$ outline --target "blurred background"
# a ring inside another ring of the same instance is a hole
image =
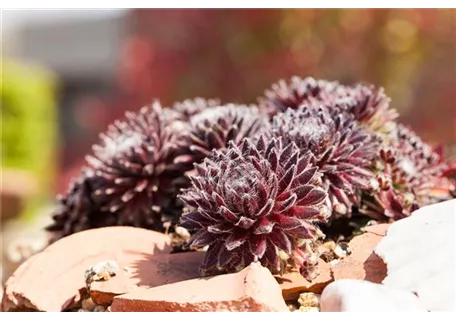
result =
[[[346,84],[364,81],[384,87],[401,115],[400,121],[412,126],[426,141],[447,146],[449,156],[456,154],[456,10],[373,10],[319,10],[313,9],[291,10],[170,10],[142,9],[138,10],[42,10],[2,11],[2,177],[1,204],[3,261],[8,258],[12,265],[2,264],[5,277],[29,253],[40,246],[38,239],[42,234],[37,227],[47,223],[57,193],[65,192],[71,178],[78,175],[84,156],[108,124],[128,110],[137,110],[157,97],[165,106],[171,106],[173,102],[199,96],[208,98],[219,97],[224,102],[254,102],[272,83],[295,75],[337,80]]]

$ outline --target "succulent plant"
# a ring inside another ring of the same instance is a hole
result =
[[[176,197],[180,189],[189,186],[189,180],[184,174],[192,165],[178,147],[177,142],[185,132],[178,133],[173,124],[169,122],[159,103],[155,101],[152,106],[142,108],[139,113],[126,112],[126,119],[122,121],[117,121],[110,125],[106,133],[100,135],[101,143],[93,147],[94,156],[87,156],[87,161],[93,174],[83,189],[74,191],[69,193],[69,199],[64,199],[63,204],[70,203],[61,209],[62,213],[55,216],[55,221],[66,220],[66,224],[82,225],[85,229],[113,225],[128,225],[163,231],[163,221],[176,221],[179,216],[181,209]],[[70,206],[74,202],[87,204],[86,212],[82,214],[77,206]],[[99,214],[95,217],[89,213],[93,210]],[[59,229],[57,224],[49,229]],[[73,226],[66,226],[68,230]]]
[[[395,125],[395,119],[399,116],[396,110],[390,107],[390,103],[391,99],[386,95],[383,88],[378,88],[378,89],[371,85],[358,84],[347,89],[347,97],[343,99],[339,99],[334,105],[334,107],[347,112],[353,114],[355,120],[378,133],[387,133],[394,129]]]
[[[208,109],[213,107],[220,106],[220,99],[206,99],[199,97],[192,99],[187,99],[183,101],[174,104],[173,109],[178,112],[178,117],[180,120],[187,121],[193,116]]]
[[[66,194],[57,196],[59,203],[53,215],[53,223],[45,228],[52,233],[51,243],[63,237],[77,232],[95,227],[102,222],[98,219],[100,216],[99,208],[94,204],[92,197],[92,187],[90,181],[93,177],[93,172],[89,170],[83,170],[81,176],[71,182]]]
[[[450,173],[454,171],[454,167],[444,161],[442,155],[420,139],[412,130],[399,124],[390,135],[388,143],[380,151],[380,156],[377,165],[378,172],[376,176],[378,186],[377,191],[370,195],[366,195],[361,208],[363,212],[379,219],[387,217],[396,220],[408,216],[415,210],[422,206],[446,200],[452,199],[453,184],[449,178]]]
[[[304,276],[310,278],[315,276],[315,266],[318,260],[312,249],[314,240],[322,235],[317,226],[318,223],[326,221],[329,212],[325,204],[326,192],[320,188],[320,175],[317,168],[311,164],[309,154],[302,154],[294,143],[285,144],[279,139],[267,139],[263,134],[254,142],[246,137],[239,146],[232,140],[224,153],[216,149],[202,164],[196,166],[197,174],[191,177],[192,185],[180,197],[189,209],[182,214],[180,226],[195,232],[188,245],[192,248],[208,247],[201,269],[204,274],[220,270],[232,271],[241,269],[254,261],[259,261],[273,272],[283,272],[287,261],[291,261],[299,267]]]
[[[260,106],[267,110],[270,115],[274,115],[280,112],[284,112],[288,109],[299,109],[303,104],[308,107],[312,107],[322,105],[353,114],[355,120],[377,132],[382,132],[386,133],[392,130],[398,115],[397,111],[389,106],[391,100],[385,93],[383,88],[375,88],[374,86],[365,84],[357,84],[353,86],[348,86],[342,85],[338,82],[331,82],[324,80],[317,80],[311,77],[303,79],[294,76],[288,85],[283,79],[277,83],[272,85],[272,89],[265,91],[265,97],[259,98]]]
[[[190,99],[174,104],[173,108],[162,109],[158,101],[136,113],[127,112],[125,119],[114,122],[100,138],[79,178],[72,183],[66,194],[59,198],[60,203],[53,215],[54,223],[46,228],[54,234],[54,240],[86,229],[117,225],[127,225],[163,231],[171,224],[180,245],[188,240],[187,247],[195,249],[207,248],[201,271],[205,274],[221,271],[238,271],[256,260],[275,273],[283,273],[290,267],[298,267],[303,276],[310,281],[318,274],[318,239],[324,236],[319,227],[333,229],[332,219],[362,213],[379,220],[404,218],[422,206],[456,197],[456,165],[445,161],[440,151],[423,142],[413,131],[396,122],[397,112],[390,107],[390,99],[381,88],[365,84],[350,86],[324,80],[293,77],[289,84],[282,80],[272,86],[259,101],[259,106],[227,104],[222,106],[218,99]]]
[[[340,112],[336,109],[323,106],[305,104],[296,110],[290,109],[283,113],[277,115],[273,118],[272,133],[273,137],[282,137],[284,144],[295,143],[302,152],[310,152],[312,156],[312,161],[319,169],[322,174],[323,185],[327,191],[334,217],[343,216],[350,217],[352,206],[359,204],[359,198],[361,190],[370,190],[372,181],[374,177],[372,170],[373,161],[376,157],[380,139],[374,134],[366,130],[356,122],[351,114]]]
[[[319,102],[325,105],[333,105],[338,99],[348,97],[348,87],[342,85],[337,82],[331,82],[324,80],[317,80],[311,77],[303,78],[293,76],[289,84],[284,80],[280,80],[279,82],[272,85],[272,88],[265,91],[265,97],[259,97],[259,105],[266,110],[272,116],[280,112],[284,112],[288,109],[298,109],[303,103],[310,102]]]
[[[198,113],[189,119],[190,125],[190,134],[187,139],[183,141],[184,147],[188,149],[188,154],[192,157],[195,163],[199,163],[206,157],[210,155],[213,149],[222,150],[227,148],[230,141],[232,141],[236,144],[240,143],[244,137],[252,137],[265,131],[268,127],[267,118],[261,114],[257,107],[251,106],[229,104],[227,105],[210,108]]]

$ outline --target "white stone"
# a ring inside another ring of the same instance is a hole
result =
[[[421,306],[417,297],[413,294],[409,292],[397,289],[393,289],[380,284],[377,284],[362,280],[354,279],[342,279],[329,284],[324,290],[321,297],[320,306],[320,311],[325,312],[381,312],[404,311],[417,311],[426,312],[427,310]]]
[[[387,277],[382,281],[386,286],[412,292],[417,294],[422,305],[430,311],[455,311],[455,229],[456,199],[424,207],[414,212],[411,217],[403,219],[394,223],[388,228],[387,235],[383,238],[375,249],[375,253],[382,258],[387,266]]]

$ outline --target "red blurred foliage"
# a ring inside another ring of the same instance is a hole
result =
[[[392,99],[393,106],[401,113],[401,121],[410,125],[426,140],[447,145],[455,145],[456,138],[456,10],[381,9],[331,10],[304,9],[294,10],[207,10],[199,9],[185,10],[139,9],[131,12],[129,19],[129,34],[125,41],[119,64],[116,91],[105,102],[110,116],[97,124],[102,132],[110,121],[121,116],[127,110],[135,110],[157,98],[169,107],[173,102],[197,96],[221,98],[223,102],[255,102],[256,97],[263,94],[264,89],[281,78],[289,79],[292,75],[309,76],[339,81],[348,84],[364,80],[385,88]],[[97,137],[81,142],[81,158]],[[66,187],[67,177],[61,185]],[[74,166],[78,166],[83,162],[77,161]]]

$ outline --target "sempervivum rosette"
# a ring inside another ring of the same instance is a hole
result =
[[[358,84],[347,89],[347,97],[343,99],[339,99],[335,105],[335,107],[347,112],[353,114],[355,120],[357,121],[378,133],[387,133],[394,129],[395,125],[395,119],[399,116],[396,110],[390,107],[390,103],[391,99],[386,95],[383,88],[376,88],[371,85]]]
[[[390,132],[394,127],[395,123],[394,121],[398,115],[397,111],[389,106],[391,100],[385,93],[383,88],[376,88],[372,85],[364,84],[357,84],[353,86],[348,86],[342,85],[338,82],[333,82],[325,80],[317,80],[311,77],[301,78],[296,76],[291,79],[289,84],[282,80],[277,83],[272,85],[272,88],[265,91],[265,97],[258,98],[261,107],[267,110],[270,115],[274,115],[277,113],[284,112],[288,109],[298,109],[304,104],[308,107],[322,105],[353,114],[355,120],[377,132],[386,133]]]
[[[246,137],[252,137],[265,131],[268,127],[268,122],[266,117],[261,113],[257,107],[251,106],[229,104],[227,105],[210,108],[203,111],[190,118],[190,134],[184,142],[184,148],[187,148],[189,153],[195,162],[199,163],[206,157],[210,155],[213,149],[222,150],[227,148],[230,141],[238,144]]]
[[[449,177],[454,171],[454,167],[444,160],[441,154],[424,142],[411,130],[402,125],[398,125],[390,135],[387,146],[383,147],[380,152],[380,160],[377,165],[379,171],[376,177],[378,182],[378,191],[372,197],[366,196],[361,211],[378,219],[385,218],[400,219],[408,216],[415,210],[422,206],[451,199],[454,186]]]
[[[317,80],[311,77],[303,78],[305,79],[295,76],[291,78],[289,85],[285,80],[281,80],[277,83],[273,84],[271,88],[265,91],[265,97],[258,98],[260,107],[264,108],[272,116],[277,113],[286,111],[288,109],[298,109],[303,103],[310,102],[319,102],[325,105],[333,105],[338,99],[348,97],[349,92],[347,87],[342,85],[337,82],[332,82],[324,80]]]
[[[192,186],[184,192],[181,198],[190,209],[181,216],[181,226],[195,232],[188,245],[193,248],[208,247],[201,270],[207,273],[218,269],[229,271],[240,270],[254,261],[259,261],[273,272],[283,272],[285,267],[284,262],[289,260],[299,266],[302,274],[308,278],[315,276],[315,266],[318,260],[316,253],[311,251],[313,241],[321,235],[316,223],[326,222],[328,211],[325,204],[326,193],[319,187],[320,175],[316,167],[311,165],[309,156],[301,153],[294,143],[283,145],[280,139],[265,140],[264,136],[260,136],[256,142],[245,138],[239,147],[231,141],[227,152],[214,151],[212,156],[205,159],[201,165],[197,165],[197,174],[191,178]]]
[[[93,175],[87,181],[89,187],[78,193],[70,192],[68,201],[79,201],[84,203],[90,200],[90,204],[95,210],[96,214],[90,216],[91,209],[86,211],[83,216],[77,206],[69,207],[66,213],[69,224],[83,225],[85,229],[114,225],[130,225],[159,231],[163,230],[163,221],[177,221],[181,210],[177,201],[177,194],[180,189],[189,186],[189,180],[183,174],[192,167],[192,161],[179,161],[180,157],[186,157],[181,151],[176,142],[184,132],[178,133],[173,124],[169,122],[159,103],[155,102],[152,106],[142,108],[139,113],[127,112],[124,120],[114,122],[108,129],[106,133],[100,135],[101,143],[93,147],[94,155],[86,157]],[[74,196],[83,198],[79,200],[72,200]],[[55,221],[61,220],[58,216]]]
[[[272,129],[273,136],[282,138],[285,144],[295,143],[302,152],[311,152],[312,160],[322,174],[323,185],[328,192],[328,200],[330,201],[334,217],[343,216],[350,217],[352,206],[359,204],[359,197],[362,190],[370,190],[374,175],[372,170],[373,162],[377,155],[379,143],[377,136],[361,127],[350,114],[340,112],[336,109],[312,105],[313,106],[304,105],[298,110],[289,109],[284,113],[276,115],[273,120]]]
[[[92,193],[91,179],[93,179],[93,173],[89,170],[84,170],[79,178],[72,181],[66,193],[57,197],[59,202],[57,208],[52,216],[53,220],[52,224],[46,227],[46,230],[52,232],[52,242],[66,236],[77,232],[95,227],[100,224],[100,227],[103,223],[97,219],[101,216],[97,205],[93,202]]]
[[[173,110],[177,111],[177,118],[183,121],[188,121],[191,117],[203,111],[213,107],[220,106],[220,99],[206,99],[199,97],[192,99],[187,99],[181,102],[174,103]]]

